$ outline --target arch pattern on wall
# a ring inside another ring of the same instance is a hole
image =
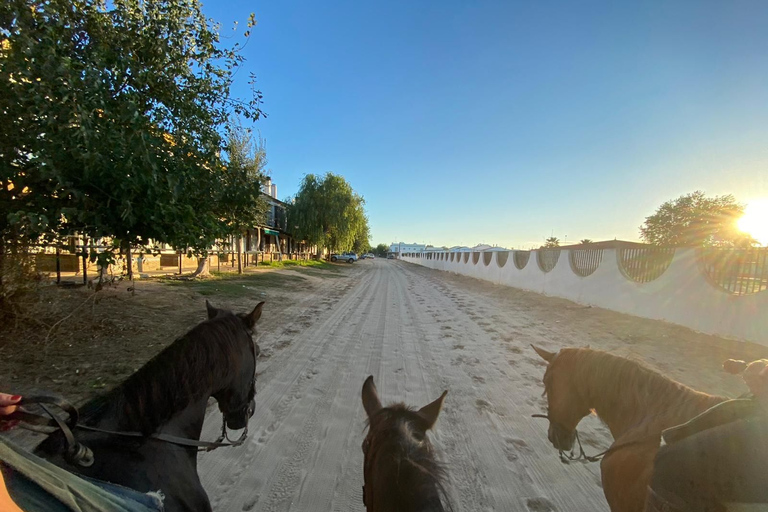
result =
[[[480,253],[476,252],[473,252],[472,255],[472,259],[473,265],[476,265],[478,263],[479,259]]]
[[[603,251],[602,249],[578,249],[578,250],[569,250],[569,260],[572,271],[577,275],[581,277],[587,277],[596,271],[602,261]]]
[[[485,266],[487,266],[491,263],[493,255],[493,253],[491,252],[484,252],[483,255],[483,261]]]
[[[508,260],[510,252],[509,251],[505,251],[503,252],[497,252],[496,254],[497,260],[497,264],[499,268],[503,268],[506,264]]]
[[[467,252],[466,251],[463,255],[463,262],[466,263],[468,262],[469,258],[469,253]]]
[[[513,255],[514,264],[517,269],[521,270],[525,268],[530,258],[530,251],[515,251]]]
[[[719,289],[728,293],[736,295],[751,295],[768,289],[768,247],[740,249],[734,248],[701,248],[697,254],[700,268],[709,282]]]
[[[617,254],[618,264],[621,271],[626,277],[636,282],[643,283],[651,282],[661,276],[667,269],[671,263],[675,252],[675,248],[663,247],[645,247],[641,248],[621,248],[617,250]]]
[[[539,267],[543,272],[547,273],[554,269],[559,259],[560,253],[560,249],[539,249],[536,253],[536,257],[537,263]]]

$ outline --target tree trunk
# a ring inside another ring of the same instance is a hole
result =
[[[57,241],[56,252],[56,281],[57,285],[61,285],[61,262],[60,258],[61,252],[59,245],[58,247],[58,243]]]
[[[98,275],[98,279],[97,283],[95,287],[95,291],[99,291],[103,288],[104,284],[108,277],[108,265],[103,265],[99,264],[97,265]]]
[[[3,288],[3,280],[5,261],[5,237],[0,235],[0,292]],[[3,294],[0,294],[0,303],[2,300]]]
[[[87,266],[88,260],[87,262],[88,256],[87,245],[88,241],[87,237],[83,236],[82,239],[82,245],[83,243],[82,252],[83,274],[83,284],[86,285],[88,284],[88,277]]]
[[[127,244],[126,249],[127,271],[128,280],[133,281],[134,277],[132,263],[132,253],[131,248],[129,244]]]
[[[6,249],[5,244],[5,237],[0,234],[0,292],[4,292],[4,281],[3,279],[5,263],[5,253]],[[5,293],[0,293],[0,307],[3,307]]]
[[[242,235],[238,235],[236,238],[237,242],[237,258],[238,270],[238,274],[242,274],[243,273],[242,264]]]
[[[198,257],[197,260],[198,265],[197,268],[192,275],[192,277],[205,276],[210,275],[210,271],[208,261],[208,257]]]

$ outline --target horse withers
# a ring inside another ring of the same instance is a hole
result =
[[[571,451],[576,440],[576,429],[581,419],[594,411],[610,430],[614,440],[601,459],[601,476],[604,493],[612,512],[643,512],[647,487],[652,476],[654,458],[660,446],[662,430],[681,424],[727,398],[698,392],[634,361],[605,352],[586,348],[565,348],[555,353],[534,346],[534,351],[548,363],[543,379],[548,404],[549,440],[561,453]]]
[[[256,360],[260,350],[253,340],[255,325],[261,315],[264,302],[260,302],[250,313],[236,314],[215,308],[206,302],[208,318],[178,339],[111,391],[86,403],[80,410],[81,423],[88,427],[119,433],[128,432],[141,435],[131,436],[77,429],[78,441],[93,451],[93,461],[90,467],[68,462],[61,454],[64,444],[64,436],[57,432],[39,445],[36,453],[69,471],[87,477],[147,493],[160,491],[164,496],[164,511],[211,511],[211,505],[199,479],[197,468],[198,447],[164,441],[158,437],[199,441],[209,397],[215,398],[224,418],[224,428],[244,429],[254,412]]]
[[[446,475],[443,467],[436,459],[433,447],[426,434],[435,424],[442,407],[447,390],[436,400],[418,410],[399,403],[383,408],[372,375],[362,385],[362,402],[368,418],[369,431],[362,445],[364,456],[364,475],[363,502],[368,512],[442,512],[450,507],[444,485]]]

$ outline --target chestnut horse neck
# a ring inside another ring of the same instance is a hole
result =
[[[726,397],[711,395],[697,391],[665,376],[635,361],[593,349],[563,349],[558,356],[559,363],[572,372],[574,391],[588,401],[589,405],[607,425],[615,440],[632,429],[654,432],[682,423],[718,403],[725,401]]]

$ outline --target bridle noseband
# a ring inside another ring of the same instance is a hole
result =
[[[579,449],[579,454],[575,456],[573,448],[568,452],[562,449],[558,449],[561,462],[566,464],[573,461],[582,461],[587,463],[600,461],[604,456],[614,449],[613,446],[593,456],[586,455],[580,440],[578,430],[574,429],[576,439]],[[562,430],[566,430],[561,424],[551,419],[548,415],[542,414],[534,414],[530,417],[537,418],[542,418],[546,419],[551,423],[557,426]]]

